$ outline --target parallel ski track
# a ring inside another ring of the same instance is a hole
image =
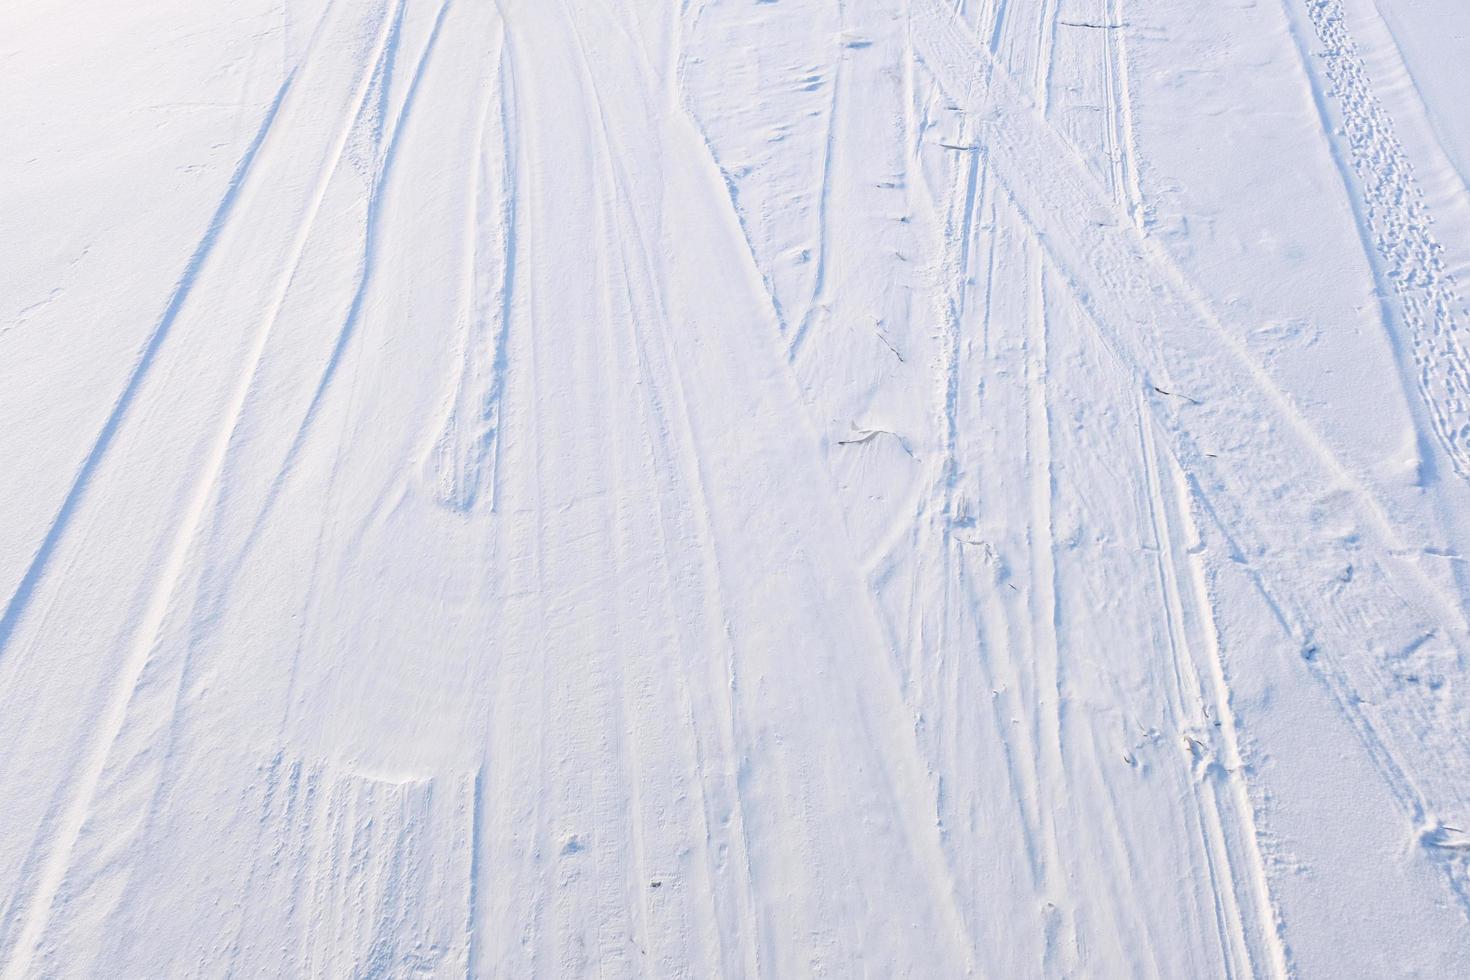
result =
[[[125,722],[129,702],[150,656],[200,522],[208,507],[265,344],[283,302],[325,195],[388,47],[404,0],[381,23],[372,55],[360,77],[325,164],[319,170],[315,189],[294,237],[281,279],[272,288],[271,297],[209,450],[152,591],[143,618],[132,637],[124,662],[82,767],[75,777],[73,791],[52,835],[48,856],[40,867],[5,976],[19,979],[27,974],[50,917],[53,903],[67,872],[74,846],[88,815],[111,750]],[[293,71],[267,113],[265,125],[246,155],[194,260],[107,423],[46,541],[52,547],[66,529],[68,518],[87,486],[89,475],[109,446],[171,325],[183,307],[224,221],[233,213],[235,200],[248,194],[255,159],[273,143],[274,121],[292,91]],[[28,578],[39,578],[50,549],[44,545]],[[330,18],[330,7],[317,29],[318,37]]]
[[[1144,390],[1182,383],[1197,403],[1181,406],[1161,396],[1147,399],[1196,493],[1208,493],[1207,509],[1234,540],[1237,554],[1305,658],[1312,661],[1378,757],[1396,760],[1383,770],[1413,820],[1460,810],[1470,773],[1453,760],[1467,759],[1467,735],[1451,725],[1435,693],[1399,686],[1380,652],[1411,653],[1428,640],[1468,647],[1463,607],[1442,583],[1423,572],[1373,493],[1337,459],[1173,263],[1102,195],[1073,152],[1040,117],[1031,101],[939,3],[925,0],[914,7],[913,32],[919,55],[938,75],[941,85],[982,124],[987,151],[1006,193],[1070,280],[1122,370]],[[1310,588],[1284,569],[1323,567],[1333,552],[1326,541],[1270,539],[1270,527],[1319,527],[1324,512],[1372,532],[1375,546],[1354,556],[1352,589]],[[1239,443],[1227,453],[1205,453],[1191,415],[1210,416],[1209,432],[1233,434]],[[1172,331],[1151,348],[1140,345],[1131,325],[1151,319],[1167,320]],[[1263,409],[1277,422],[1267,440],[1253,436],[1252,418]],[[1325,488],[1334,492],[1321,497],[1273,492],[1272,487]],[[1077,215],[1119,215],[1079,222]],[[1370,718],[1361,705],[1379,704]]]

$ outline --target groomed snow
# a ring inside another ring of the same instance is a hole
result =
[[[1470,977],[1470,514],[1470,7],[1452,0],[29,0],[0,13],[0,977]]]

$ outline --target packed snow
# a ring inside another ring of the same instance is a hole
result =
[[[29,0],[0,12],[0,977],[1470,977],[1470,6],[1450,0]]]

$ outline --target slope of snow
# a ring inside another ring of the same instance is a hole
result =
[[[1469,976],[1470,968],[1470,257],[1470,115],[1461,98],[1469,15],[1449,0],[868,0],[497,0],[244,0],[222,3],[32,1],[0,12],[0,673],[0,976]]]

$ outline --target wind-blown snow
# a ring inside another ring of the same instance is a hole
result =
[[[838,0],[246,0],[30,1],[0,18],[0,976],[1470,977],[1470,113],[1461,97],[1470,14],[1448,0]]]

